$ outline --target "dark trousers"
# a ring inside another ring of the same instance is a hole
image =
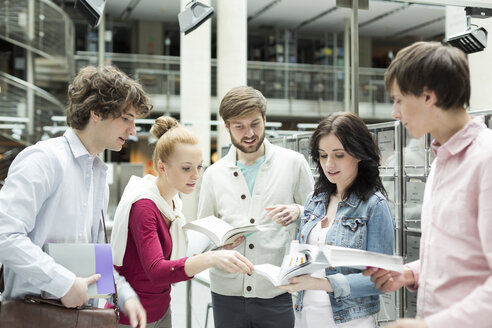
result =
[[[292,296],[288,293],[283,294],[271,299],[253,298],[248,298],[236,296],[226,296],[218,294],[212,292],[212,300],[215,328],[293,328],[295,320],[292,303]]]

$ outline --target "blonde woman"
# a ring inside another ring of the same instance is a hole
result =
[[[115,268],[134,288],[147,312],[147,327],[171,327],[170,298],[171,284],[190,279],[196,274],[213,266],[222,270],[233,273],[252,273],[253,266],[245,257],[233,250],[223,250],[207,252],[191,257],[186,257],[186,236],[182,229],[185,220],[181,210],[182,203],[179,197],[178,192],[188,194],[193,192],[201,175],[203,160],[197,137],[185,128],[181,127],[175,119],[163,116],[158,118],[151,130],[151,134],[158,140],[153,155],[153,166],[157,176],[148,175],[142,178],[133,176],[126,187],[115,214],[115,224],[112,235],[112,243]],[[120,327],[129,327],[130,321],[123,314],[120,319]]]

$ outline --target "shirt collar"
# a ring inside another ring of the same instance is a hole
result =
[[[81,141],[72,128],[68,128],[64,134],[65,139],[66,138],[72,152],[72,153],[76,159],[77,158],[87,155],[91,156]]]
[[[64,136],[66,139],[73,155],[76,159],[84,157],[93,157],[88,151],[81,141],[72,128],[68,128],[64,134]],[[95,156],[93,165],[96,167],[99,167],[107,171],[107,167],[98,156]]]
[[[474,117],[460,130],[456,133],[446,142],[442,145],[440,144],[434,139],[432,143],[432,148],[435,154],[441,157],[446,158],[457,154],[470,145],[473,141],[479,134],[481,130],[485,127],[483,115],[478,117]]]
[[[236,160],[237,148],[233,145],[232,144],[229,150],[229,151],[225,157],[226,158],[224,158],[227,164],[232,167],[236,167]],[[272,145],[266,138],[262,141],[265,147],[265,159],[264,163],[268,163],[270,159],[271,159],[273,155],[273,150]]]

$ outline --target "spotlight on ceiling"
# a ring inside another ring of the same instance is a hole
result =
[[[90,26],[94,28],[98,26],[101,18],[104,12],[104,9],[106,4],[106,0],[75,0],[75,4],[74,6],[85,19],[86,19]]]
[[[488,33],[486,29],[482,27],[474,26],[476,27],[472,29],[471,18],[487,18],[492,16],[492,9],[480,8],[476,8],[466,7],[465,9],[467,21],[467,29],[462,33],[453,36],[447,39],[447,43],[462,50],[467,54],[483,51],[487,45],[487,37]]]
[[[210,6],[208,6],[195,0],[193,0],[185,6],[184,10],[178,14],[178,17],[180,29],[185,35],[191,32],[197,28],[209,18],[213,15],[214,9]]]

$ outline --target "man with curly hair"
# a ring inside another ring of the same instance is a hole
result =
[[[106,180],[107,167],[97,155],[107,149],[119,152],[128,138],[135,133],[135,118],[149,114],[152,107],[141,85],[116,68],[111,66],[99,68],[89,66],[81,69],[68,89],[67,123],[70,127],[63,136],[41,141],[23,150],[12,163],[4,186],[0,191],[0,261],[4,266],[5,289],[2,295],[3,300],[21,299],[28,294],[39,295],[42,290],[58,297],[66,307],[76,307],[88,302],[88,286],[101,278],[98,274],[88,277],[77,277],[41,250],[45,243],[104,243],[103,213],[108,208],[109,190]],[[130,319],[133,327],[146,327],[146,314],[136,294],[127,282],[115,272],[120,306]]]

